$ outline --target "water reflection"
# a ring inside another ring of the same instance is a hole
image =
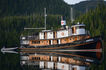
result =
[[[5,70],[15,70],[13,69],[20,70],[89,70],[90,65],[93,63],[98,64],[100,63],[102,59],[102,53],[101,51],[97,52],[77,52],[61,51],[27,51],[29,50],[25,51],[14,51],[10,50],[12,51],[4,51],[2,52],[6,54],[0,54],[1,57],[0,58],[1,62],[0,60],[1,64],[0,62],[1,66],[0,66],[1,68],[0,69]],[[98,56],[97,53],[101,54],[98,58]],[[18,53],[16,54],[9,54],[11,53]]]
[[[36,68],[44,69],[55,70],[84,70],[89,69],[90,64],[93,63],[98,63],[99,60],[95,58],[91,58],[92,56],[93,55],[86,57],[88,56],[84,55],[82,57],[82,53],[79,54],[75,53],[77,54],[73,53],[75,54],[68,53],[58,52],[39,52],[27,51],[24,51],[20,52],[20,62],[21,66],[25,67],[26,66],[30,67],[31,66],[35,67]]]

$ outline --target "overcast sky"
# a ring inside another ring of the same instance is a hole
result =
[[[66,3],[71,4],[79,3],[81,1],[86,1],[84,0],[64,0]]]
[[[69,4],[73,4],[78,3],[82,1],[87,1],[85,0],[64,0],[65,2]],[[106,1],[106,0],[105,0],[105,1]]]

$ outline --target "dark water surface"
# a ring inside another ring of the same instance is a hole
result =
[[[0,70],[41,70],[37,67],[29,66],[21,66],[20,61],[20,54],[18,53],[19,54],[11,53],[6,53],[4,54],[0,52]]]
[[[95,54],[94,52],[90,53],[92,52],[86,53],[87,52],[78,53],[74,53],[58,52],[41,52],[43,51],[39,52],[25,51],[21,51],[23,52],[17,52],[17,54],[15,53],[1,53],[0,51],[0,70],[45,70],[43,69],[50,70],[72,70],[76,69],[81,70],[89,69],[89,68],[92,62],[93,63],[97,63],[95,64],[99,63],[98,61],[100,60],[96,59]],[[92,54],[94,55],[91,55]]]
[[[19,54],[15,54],[7,53],[4,54],[0,52],[0,70],[20,70],[21,69],[19,56],[21,56]]]

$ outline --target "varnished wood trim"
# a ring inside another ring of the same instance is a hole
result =
[[[54,49],[67,48],[77,46],[81,46],[82,45],[94,43],[95,42],[89,42],[91,43],[87,43],[75,45],[69,46],[58,47],[54,47],[50,48],[52,47],[46,48],[42,48],[44,47],[38,48],[19,48],[22,49],[30,49],[28,50],[35,49]]]

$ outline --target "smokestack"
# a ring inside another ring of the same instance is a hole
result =
[[[65,21],[61,15],[61,26],[65,28],[66,24],[66,19]]]

